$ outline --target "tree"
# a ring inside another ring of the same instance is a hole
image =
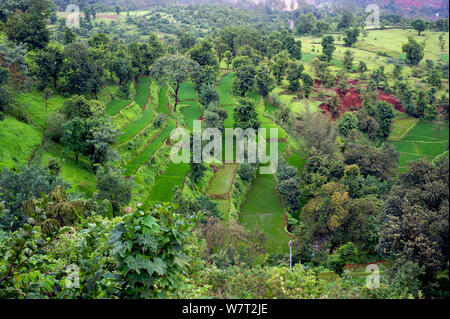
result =
[[[295,25],[297,34],[301,35],[310,34],[313,29],[316,23],[316,19],[313,14],[310,11],[309,13],[300,15],[295,22]]]
[[[9,89],[5,86],[9,83],[10,77],[10,73],[9,69],[0,66],[0,114],[1,114],[0,118],[2,121],[3,113],[9,104],[12,98]]]
[[[297,168],[296,168],[281,160],[278,167],[277,174],[277,183],[278,181],[277,189],[278,191],[285,201],[290,212],[293,213],[301,207],[299,199],[301,194],[300,183],[298,172]]]
[[[384,101],[377,101],[376,106],[377,118],[376,116],[379,127],[379,136],[384,137],[385,137],[389,136],[391,129],[392,125],[392,121],[394,117],[394,114],[392,106],[388,103]]]
[[[289,65],[289,60],[286,52],[284,51],[282,52],[281,52],[275,56],[275,62],[272,67],[272,72],[276,79],[278,84],[280,84],[284,76]]]
[[[351,71],[353,68],[353,54],[350,50],[346,50],[344,54],[344,59],[343,63],[347,71]]]
[[[74,94],[92,94],[95,96],[103,83],[103,71],[93,58],[85,44],[71,43],[65,47],[64,57],[65,57],[62,69],[63,81],[63,87],[65,91]]]
[[[327,58],[327,62],[330,62],[332,59],[333,54],[335,50],[334,37],[330,35],[322,38],[322,52]]]
[[[352,130],[358,128],[359,122],[358,118],[355,113],[356,112],[345,112],[339,119],[337,123],[338,128],[340,133],[344,136],[346,136],[350,130]]]
[[[358,41],[358,37],[360,33],[359,29],[357,28],[350,28],[352,29],[348,29],[344,32],[345,36],[343,40],[344,40],[346,46],[350,47]]]
[[[32,165],[23,167],[19,171],[10,170],[4,167],[0,172],[0,199],[0,203],[4,201],[4,208],[6,208],[6,212],[0,215],[0,228],[7,230],[15,230],[23,226],[26,222],[26,217],[23,211],[23,202],[33,197],[39,198],[44,194],[49,194],[52,189],[59,185],[66,185],[57,175],[41,166]]]
[[[303,64],[297,63],[299,62],[293,62],[295,63],[291,63],[287,79],[289,83],[288,89],[292,92],[297,92],[300,88],[300,83],[299,81],[302,76],[302,75],[304,68]]]
[[[312,77],[307,73],[303,72],[305,73],[302,73],[303,89],[306,98],[309,98],[310,94],[311,94],[313,85],[314,85],[314,81]]]
[[[352,14],[349,11],[345,10],[342,14],[341,18],[337,26],[338,30],[347,29],[352,27],[354,18]]]
[[[417,31],[418,31],[418,35],[420,36],[422,32],[426,30],[427,26],[426,22],[421,18],[419,18],[411,22],[411,26]]]
[[[275,81],[274,77],[270,74],[270,72],[268,68],[264,66],[260,66],[257,70],[255,81],[260,94],[265,98],[267,98],[267,97],[274,88],[275,86]]]
[[[87,141],[87,145],[90,159],[92,163],[97,164],[101,164],[103,165],[110,161],[113,161],[119,159],[119,155],[117,151],[110,147],[117,142],[119,134],[119,130],[113,127],[112,122],[103,122],[98,125],[94,126],[89,133],[90,137]]]
[[[260,127],[260,123],[258,119],[258,114],[253,100],[249,98],[242,98],[238,100],[238,104],[233,111],[234,121],[233,128],[241,128],[244,130],[248,128],[252,128],[256,130]]]
[[[48,107],[48,100],[51,96],[53,93],[53,91],[51,89],[47,88],[42,92],[44,92],[45,108],[46,111]]]
[[[445,268],[449,257],[448,231],[449,205],[448,199],[449,193],[449,169],[448,158],[441,163],[434,165],[425,160],[420,160],[410,163],[407,172],[400,175],[385,202],[381,218],[380,237],[378,248],[382,254],[394,257],[396,263],[402,265],[409,261],[416,263],[425,269],[428,276],[431,276],[441,269]]]
[[[236,74],[235,79],[232,86],[233,93],[237,95],[244,96],[248,90],[253,89],[255,82],[256,72],[255,67],[251,64],[244,64],[236,69]]]
[[[69,44],[75,42],[77,35],[74,31],[70,28],[65,27],[63,38],[65,44]]]
[[[41,49],[45,47],[49,41],[50,35],[43,17],[39,12],[28,12],[22,13],[17,12],[12,16],[10,17],[6,23],[6,32],[8,39],[17,43],[24,43],[31,49]]]
[[[76,117],[63,125],[64,133],[62,138],[62,142],[68,150],[73,151],[75,155],[76,163],[79,159],[79,155],[87,151],[88,146],[87,142],[87,138],[89,133],[89,128],[85,121],[78,117]]]
[[[199,101],[201,105],[205,108],[210,104],[213,103],[219,103],[219,96],[217,92],[216,87],[213,85],[203,85],[200,90],[199,97]]]
[[[47,87],[47,82],[51,81],[55,90],[59,74],[62,68],[64,59],[64,47],[56,43],[51,43],[43,50],[38,52],[36,56],[35,61],[38,67],[37,74],[40,79],[41,87]]]
[[[134,186],[132,179],[125,178],[122,174],[117,168],[113,167],[100,167],[96,175],[98,192],[96,197],[101,200],[106,199],[111,203],[113,210],[114,215],[117,216],[120,212],[120,208],[125,205],[128,204],[131,199],[133,186]]]
[[[385,143],[384,142],[380,148],[374,148],[354,143],[345,146],[344,157],[346,165],[351,165],[356,164],[360,168],[361,174],[365,176],[372,175],[383,181],[390,179],[394,176],[398,161],[399,154],[391,144]]]
[[[205,40],[200,43],[196,45],[188,51],[188,54],[192,60],[198,63],[202,67],[206,66],[210,66],[216,70],[220,69],[219,68],[219,62],[216,53],[213,48],[213,44],[207,40]]]
[[[188,79],[191,74],[199,67],[198,63],[193,61],[187,57],[182,55],[166,55],[155,62],[151,70],[151,77],[157,80],[161,83],[168,79],[175,88],[175,104],[174,109],[175,111],[178,103],[178,93],[181,83],[187,79]]]
[[[443,86],[442,85],[441,77],[438,70],[437,69],[433,69],[431,72],[431,73],[428,78],[428,83],[434,87],[438,89],[439,89]]]
[[[233,57],[232,53],[228,50],[224,53],[224,57],[226,60],[228,70],[229,69],[231,62],[233,58]]]
[[[366,64],[364,63],[366,62],[360,61],[358,67],[358,72],[362,73],[361,74],[361,75],[369,70],[368,69],[368,68]]]
[[[421,60],[423,59],[424,55],[425,47],[425,43],[420,43],[416,41],[413,37],[409,36],[408,38],[408,42],[402,45],[402,52],[406,53],[406,60],[409,64],[414,65],[418,65]]]

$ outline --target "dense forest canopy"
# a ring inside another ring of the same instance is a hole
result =
[[[384,298],[448,298],[449,138],[449,58],[447,1],[430,1],[405,13],[402,1],[378,1],[381,11],[377,24],[367,23],[372,14],[364,9],[373,1],[330,1],[58,0],[4,0],[0,4],[0,298]],[[226,149],[228,141],[222,132],[255,129],[255,143],[267,146],[265,157],[275,153],[275,170],[269,170],[263,156],[251,162],[251,143],[231,144],[230,160],[222,153],[217,162],[206,161],[207,138],[199,138],[196,124],[218,133],[218,145]],[[177,144],[186,149],[187,162],[173,161]],[[69,4],[79,5],[80,16],[65,11]]]

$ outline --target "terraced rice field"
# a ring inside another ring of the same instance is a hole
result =
[[[113,116],[120,112],[120,111],[132,102],[132,100],[115,99],[108,103],[108,104],[105,110],[105,113],[108,115]]]
[[[245,225],[249,229],[255,229],[255,227],[263,231],[266,236],[266,246],[267,252],[275,252],[279,251],[284,252],[288,252],[288,243],[291,237],[284,231],[285,221],[285,214],[279,198],[275,190],[276,183],[272,175],[263,175],[256,177],[247,194],[246,199],[240,209],[239,219],[241,224]]]
[[[125,175],[130,176],[135,173],[138,168],[146,163],[155,152],[167,138],[169,138],[172,131],[176,126],[175,121],[169,120],[159,135],[158,135],[144,147],[145,148],[125,165]]]
[[[238,168],[238,164],[226,164],[216,172],[214,176],[211,180],[208,186],[207,193],[209,195],[224,195],[228,193],[231,189],[233,180],[235,175]]]
[[[159,176],[155,179],[155,183],[151,189],[148,197],[148,201],[152,201],[169,202],[172,200],[173,192],[174,187],[177,186],[181,189],[183,185],[186,174],[190,171],[190,165],[185,163],[176,163],[170,162],[166,170],[163,174]]]
[[[401,172],[406,171],[409,162],[419,159],[424,158],[430,161],[448,151],[449,132],[449,128],[448,124],[438,129],[433,123],[425,121],[419,121],[414,127],[410,128],[406,135],[399,141],[394,141],[390,142],[400,154],[399,159],[398,171]]]
[[[142,112],[140,118],[123,129],[123,133],[119,138],[119,144],[123,143],[127,141],[137,134],[143,129],[147,126],[150,125],[154,117],[154,113],[153,109],[147,109],[143,111]]]
[[[139,78],[136,90],[136,95],[134,99],[135,102],[143,109],[145,109],[148,100],[150,96],[150,92],[149,88],[150,84],[150,78],[147,76],[143,76]]]
[[[179,103],[179,108],[184,116],[185,118],[185,123],[188,129],[192,131],[193,127],[193,121],[195,120],[199,120],[199,119],[203,114],[202,110],[201,110],[198,102],[194,100],[187,100],[189,101],[184,101]]]
[[[168,89],[168,84],[161,86],[158,95],[158,107],[157,112],[160,113],[166,113],[164,114],[170,113],[169,104],[169,102],[166,94]]]
[[[223,77],[219,83],[217,87],[217,91],[219,95],[219,100],[222,107],[232,105],[236,104],[234,99],[231,95],[231,90],[235,75],[233,73],[229,73]]]

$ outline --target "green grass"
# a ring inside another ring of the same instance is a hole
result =
[[[43,140],[43,133],[33,126],[31,125],[20,122],[12,117],[8,116],[2,121],[0,121],[0,170],[2,167],[13,168],[19,168],[27,164],[33,153],[40,145]]]
[[[219,169],[211,180],[208,187],[207,192],[208,195],[217,194],[225,194],[229,192],[231,188],[233,179],[235,175],[238,165],[236,164],[225,164],[224,167]]]
[[[219,95],[219,100],[221,105],[223,106],[234,105],[235,103],[234,99],[231,95],[231,89],[233,81],[235,76],[233,73],[229,73],[222,78],[218,86],[217,87],[217,91]]]
[[[150,85],[150,78],[147,76],[141,76],[143,77],[139,77],[139,78],[136,91],[136,95],[134,99],[135,102],[143,109],[145,108],[150,95],[149,87]]]
[[[31,120],[33,124],[42,129],[45,129],[47,125],[47,118],[49,114],[56,112],[62,108],[64,102],[64,98],[58,95],[54,95],[48,99],[48,105],[46,110],[45,104],[45,100],[42,93],[36,91],[28,93],[19,93],[16,98],[21,108],[21,112],[25,113],[27,118]]]
[[[406,118],[395,119],[393,122],[392,128],[389,136],[389,140],[396,141],[398,141],[402,139],[405,135],[410,130],[417,124],[418,120],[414,118],[410,117],[406,117]]]
[[[192,82],[190,81],[185,82],[181,83],[178,94],[178,98],[180,102],[188,100],[192,100],[196,99],[196,94],[194,86]]]
[[[168,89],[168,85],[167,84],[160,87],[160,88],[158,96],[158,110],[157,108],[158,113],[170,113],[170,111],[168,105],[168,99],[166,95]]]
[[[268,252],[276,252],[280,250],[283,252],[288,252],[288,243],[290,238],[283,229],[284,225],[285,215],[279,199],[275,191],[275,181],[270,175],[266,177],[256,177],[249,190],[245,201],[241,207],[239,217],[241,223],[251,230],[257,227],[265,233],[266,237],[266,248]]]
[[[173,190],[175,186],[182,187],[186,175],[190,169],[190,165],[185,163],[176,163],[170,162],[165,172],[161,175],[156,178],[154,186],[151,189],[148,198],[148,200],[152,202],[159,201],[164,202],[168,202],[172,201]]]
[[[223,220],[227,221],[228,219],[228,215],[230,208],[228,199],[216,199],[214,201],[217,203],[217,207]]]
[[[117,114],[121,110],[131,103],[132,102],[131,100],[115,99],[108,103],[108,104],[105,110],[105,113],[108,115],[113,116]]]
[[[188,129],[191,130],[193,129],[193,120],[197,120],[201,117],[203,113],[200,108],[198,102],[194,100],[190,100],[182,102],[182,106],[181,103],[179,107],[181,109],[181,113],[184,115],[186,124]]]
[[[287,162],[292,166],[296,167],[298,170],[299,174],[300,174],[303,168],[303,167],[307,160],[305,157],[305,155],[303,155],[299,152],[295,152],[288,158]]]
[[[154,138],[142,151],[133,158],[132,158],[130,162],[125,165],[125,175],[128,176],[132,175],[139,167],[145,164],[154,153],[161,145],[170,135],[172,131],[176,126],[174,120],[169,120],[166,127],[162,131],[159,135]]]
[[[137,134],[148,125],[152,122],[154,115],[154,111],[151,109],[147,109],[143,111],[142,112],[141,117],[137,120],[126,127],[124,128],[123,133],[119,138],[119,144],[123,143],[128,140],[130,139]]]
[[[399,165],[398,172],[404,172],[409,162],[423,158],[431,161],[435,158],[448,151],[449,128],[447,124],[439,129],[439,136],[437,128],[433,123],[421,120],[413,127],[408,130],[406,136],[399,142],[391,142],[391,143],[399,153]],[[408,123],[407,123],[401,128],[407,129]],[[394,124],[398,122],[397,120]]]
[[[81,156],[77,163],[72,156],[65,155],[63,151],[64,147],[62,145],[56,144],[48,140],[43,147],[43,150],[41,160],[41,165],[47,166],[50,159],[53,158],[62,163],[61,176],[63,180],[71,184],[71,188],[68,192],[76,191],[80,193],[83,193],[90,197],[93,195],[96,189],[96,177],[90,169],[88,160]]]

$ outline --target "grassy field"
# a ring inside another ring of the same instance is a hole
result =
[[[288,252],[288,243],[290,238],[284,230],[285,213],[281,205],[280,200],[275,191],[275,179],[270,175],[265,176],[259,176],[255,179],[248,192],[245,201],[241,207],[239,217],[241,223],[251,230],[257,227],[265,233],[266,237],[266,248],[268,252],[275,252],[279,251]]]
[[[226,194],[230,191],[234,177],[236,173],[238,166],[237,164],[226,164],[216,172],[214,176],[211,180],[208,186],[207,191],[207,195],[219,195]]]
[[[11,168],[19,168],[27,164],[33,153],[41,144],[43,140],[43,133],[33,126],[19,121],[12,117],[8,116],[2,121],[0,121],[0,139],[1,143],[0,150],[0,169],[4,167]]]
[[[150,125],[154,117],[154,111],[151,109],[147,109],[143,111],[142,111],[141,115],[139,119],[133,122],[128,126],[124,128],[123,133],[119,138],[119,144],[125,142],[130,139],[137,134],[148,125]]]
[[[132,175],[139,167],[145,164],[154,153],[161,145],[170,135],[172,131],[176,126],[174,120],[168,120],[166,127],[162,130],[160,134],[147,144],[145,148],[125,165],[125,175],[128,176]]]
[[[105,113],[108,115],[113,116],[120,112],[120,110],[121,110],[131,103],[133,101],[129,100],[115,99],[108,103],[108,104],[105,110]]]
[[[17,96],[17,101],[21,108],[21,112],[25,113],[27,118],[31,120],[34,125],[41,129],[45,129],[47,125],[47,117],[51,114],[58,111],[62,108],[64,102],[64,98],[58,95],[54,95],[49,98],[47,102],[48,104],[46,109],[46,103],[42,93],[38,92],[32,92],[28,93],[19,93]]]
[[[198,102],[194,100],[186,100],[182,102],[180,102],[179,108],[184,116],[185,118],[185,123],[188,129],[191,130],[193,129],[193,121],[195,120],[199,120],[203,113],[200,107]]]
[[[173,190],[175,186],[182,187],[186,175],[190,169],[190,165],[183,163],[176,163],[170,162],[166,170],[163,174],[159,176],[155,179],[155,183],[152,187],[149,193],[148,200],[153,202],[158,201],[165,202],[169,202],[172,200]]]
[[[217,91],[219,95],[219,99],[221,106],[225,108],[225,106],[234,105],[235,101],[231,94],[231,90],[233,81],[235,76],[233,73],[229,73],[223,77],[219,83],[217,87]]]
[[[158,107],[157,112],[160,113],[170,113],[169,106],[169,102],[167,96],[168,85],[163,85],[160,89],[158,95]]]
[[[399,141],[392,141],[390,142],[400,154],[399,159],[399,172],[402,172],[406,170],[409,162],[422,158],[432,161],[436,157],[447,151],[448,151],[449,131],[449,126],[446,125],[438,129],[433,123],[421,120],[413,127],[407,126],[412,122],[400,123],[394,122],[394,127],[395,137],[400,135],[396,133],[401,129],[396,129],[395,126],[407,127],[407,134]]]
[[[145,108],[150,95],[150,89],[149,91],[150,82],[150,78],[147,76],[141,76],[139,78],[136,90],[136,95],[134,99],[135,102],[143,109]]]
[[[187,81],[182,83],[181,83],[178,94],[178,98],[181,102],[189,100],[194,100],[197,98],[195,89],[193,84],[191,81]]]

